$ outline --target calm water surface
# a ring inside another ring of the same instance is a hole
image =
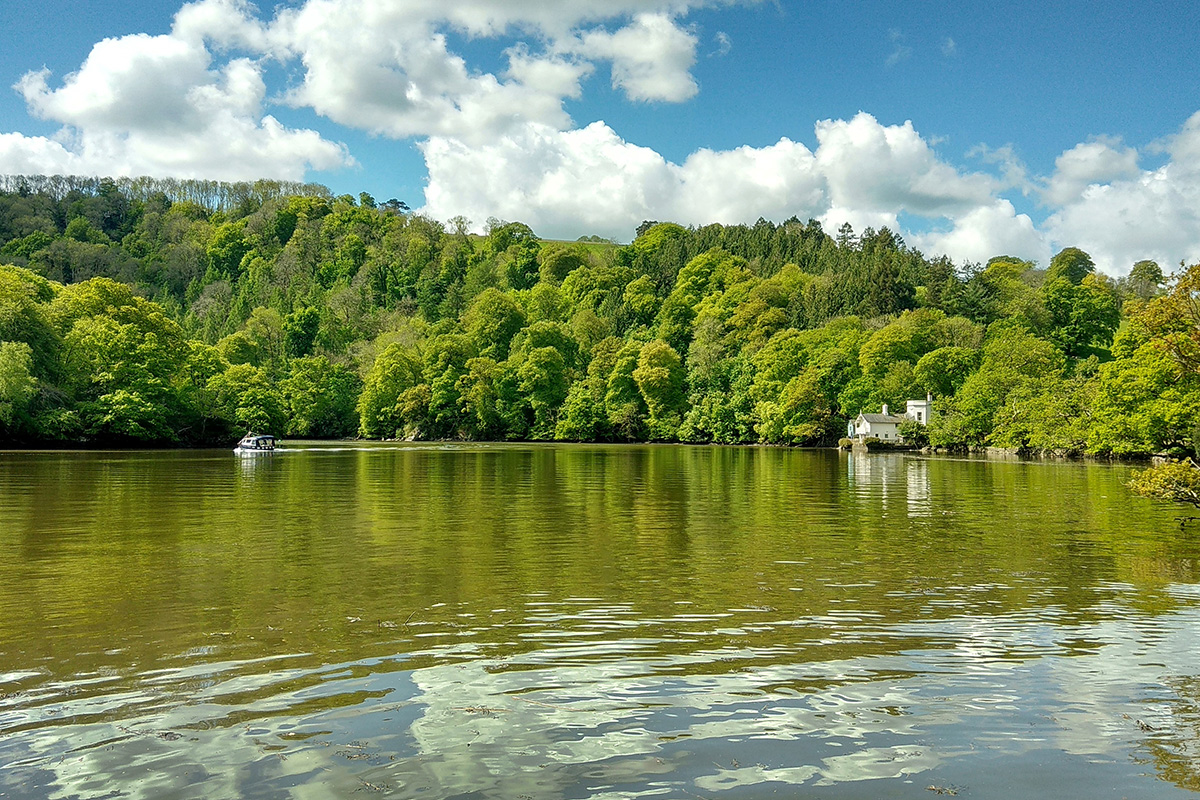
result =
[[[240,458],[228,452],[0,453],[0,798],[631,798],[931,798],[937,793],[974,798],[1192,798],[1200,788],[1200,526],[1180,531],[1177,509],[1128,496],[1122,466],[978,461],[777,449],[497,445],[294,445],[270,457]]]

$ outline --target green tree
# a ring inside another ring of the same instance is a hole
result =
[[[400,343],[393,343],[383,350],[376,358],[364,381],[364,386],[358,402],[361,435],[372,438],[395,438],[404,435],[407,425],[412,421],[405,412],[413,410],[418,394],[406,394],[420,385],[422,378],[422,363],[416,353]]]
[[[1095,266],[1091,258],[1086,252],[1074,247],[1068,247],[1059,252],[1052,258],[1051,263],[1046,275],[1046,282],[1050,283],[1059,279],[1064,279],[1075,285],[1081,284],[1084,278],[1095,271]]]
[[[511,296],[496,289],[487,289],[475,299],[463,317],[463,324],[468,334],[474,341],[480,355],[499,361],[506,359],[513,336],[525,325],[525,314]]]
[[[1077,284],[1063,277],[1048,281],[1043,288],[1045,306],[1051,317],[1051,338],[1070,356],[1076,357],[1086,354],[1092,345],[1103,347],[1109,344],[1120,319],[1116,293],[1106,279],[1089,273]]]
[[[604,412],[604,398],[607,387],[602,380],[591,378],[573,383],[568,392],[555,429],[554,439],[573,441],[604,441],[611,435],[608,420]]]
[[[36,388],[36,382],[31,374],[32,360],[32,350],[29,345],[23,342],[8,342],[0,341],[0,429],[11,435],[18,427],[25,415]]]
[[[639,353],[637,366],[632,375],[649,411],[649,423],[652,436],[661,439],[675,439],[686,407],[685,379],[686,373],[680,356],[670,345],[661,340],[654,340],[643,345]]]
[[[920,357],[914,368],[914,374],[917,380],[927,391],[943,397],[954,395],[979,365],[981,357],[981,351],[969,348],[950,346],[933,350]]]
[[[284,344],[288,356],[292,358],[301,358],[311,353],[320,327],[320,313],[318,309],[310,306],[298,309],[285,317],[283,322]]]
[[[605,403],[608,421],[616,436],[622,439],[633,441],[643,440],[646,434],[645,424],[648,411],[644,399],[633,376],[637,367],[642,346],[640,342],[632,341],[624,344],[612,359],[612,366],[606,382]]]
[[[1014,391],[1035,391],[1041,383],[1061,377],[1066,362],[1061,352],[1050,343],[1034,336],[1016,324],[995,324],[989,334],[979,369],[969,376],[950,403],[938,407],[930,426],[930,442],[940,446],[966,445],[975,446],[989,443],[997,421],[997,414]]]
[[[206,387],[213,396],[221,417],[226,421],[232,430],[251,431],[279,436],[284,435],[287,424],[287,406],[284,398],[263,369],[247,364],[234,364],[223,372],[210,378]]]
[[[559,350],[553,347],[540,347],[528,351],[517,370],[521,391],[528,399],[534,414],[531,436],[535,439],[553,439],[559,409],[568,394],[568,385],[565,362]]]
[[[1127,284],[1134,295],[1143,300],[1147,301],[1158,295],[1165,280],[1161,267],[1153,260],[1141,260],[1134,264],[1128,277]]]
[[[324,357],[317,356],[292,360],[288,377],[280,386],[288,410],[287,435],[320,438],[340,438],[354,435],[360,426],[355,405],[362,386],[358,376],[341,366],[332,364]]]

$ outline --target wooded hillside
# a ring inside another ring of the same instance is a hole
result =
[[[8,441],[225,444],[249,428],[287,436],[722,442],[835,443],[853,414],[934,394],[931,443],[952,446],[994,445],[1073,453],[1122,454],[1194,450],[1200,400],[1200,266],[1167,281],[1154,262],[1138,262],[1121,282],[1097,274],[1087,253],[1068,247],[1045,269],[1001,254],[980,266],[919,253],[887,229],[827,233],[813,220],[690,229],[669,223],[643,223],[631,244],[543,242],[522,223],[489,221],[486,236],[471,235],[466,220],[435,221],[410,213],[403,202],[329,195],[321,186],[7,177],[0,180],[0,414],[0,437]]]

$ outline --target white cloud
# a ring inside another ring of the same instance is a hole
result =
[[[997,185],[995,178],[981,173],[962,174],[938,157],[909,121],[901,125],[883,126],[871,115],[861,112],[850,120],[826,120],[816,123],[816,134],[819,145],[816,155],[821,172],[827,177],[832,206],[862,213],[896,214],[902,211],[928,217],[956,215],[990,202]]]
[[[83,167],[79,157],[69,151],[60,143],[45,137],[26,136],[19,133],[0,133],[0,170],[9,174],[81,174],[90,171]]]
[[[817,152],[787,138],[765,148],[742,147],[728,151],[698,150],[680,164],[671,163],[655,151],[625,142],[608,126],[598,122],[578,131],[562,131],[535,125],[489,144],[472,146],[439,136],[422,146],[429,172],[426,212],[441,219],[461,214],[478,222],[490,216],[522,220],[546,235],[560,238],[595,232],[625,240],[642,219],[668,219],[687,224],[754,222],[759,217],[781,220],[791,216],[820,218],[830,231],[847,220],[858,229],[887,226],[896,231],[899,213],[949,220],[956,227],[943,237],[947,245],[961,249],[960,258],[976,258],[982,242],[995,242],[1022,253],[1043,252],[1029,219],[993,195],[996,179],[980,174],[962,174],[938,158],[911,125],[885,126],[863,112],[850,121],[827,120],[817,124]]]
[[[1016,153],[1014,147],[1010,144],[994,148],[981,144],[970,149],[966,154],[970,157],[977,157],[985,163],[997,165],[1001,171],[1001,188],[1016,188],[1026,195],[1030,194],[1036,187],[1029,177],[1027,167]]]
[[[35,115],[65,125],[55,141],[9,133],[0,160],[0,169],[12,172],[65,172],[113,175],[146,175],[232,179],[267,177],[301,179],[309,168],[330,169],[353,163],[343,146],[324,139],[314,131],[289,129],[261,111],[266,89],[257,63],[238,57],[215,69],[200,36],[149,36],[139,34],[97,42],[79,70],[67,76],[59,88],[51,88],[48,70],[28,73],[15,86]],[[195,17],[188,25],[201,26]]]
[[[421,145],[429,172],[425,211],[442,220],[460,214],[478,222],[492,216],[525,221],[545,236],[582,231],[625,237],[643,219],[660,211],[677,184],[668,164],[656,151],[626,143],[602,122],[568,132],[534,124],[490,144],[472,147],[453,139],[435,136]]]
[[[724,56],[729,54],[733,48],[732,40],[729,34],[723,31],[718,31],[714,36],[714,41],[716,44],[716,50],[709,55],[720,56]]]
[[[576,98],[582,95],[580,82],[594,70],[591,64],[560,56],[539,57],[530,55],[528,49],[523,45],[518,45],[507,52],[509,59],[508,77],[535,91],[554,96]]]
[[[575,50],[584,56],[612,60],[612,87],[622,89],[632,100],[680,102],[689,99],[698,92],[698,86],[690,71],[696,60],[697,38],[692,33],[682,30],[668,14],[639,14],[632,24],[613,33],[594,31],[585,34]]]
[[[824,192],[810,150],[785,138],[769,148],[740,148],[728,152],[698,151],[680,165],[672,164],[655,151],[623,141],[607,125],[597,122],[584,128],[565,132],[535,125],[489,146],[469,147],[458,141],[435,137],[422,146],[430,173],[425,211],[441,219],[461,214],[478,222],[490,216],[523,220],[546,236],[578,236],[583,231],[626,239],[643,219],[671,219],[686,223],[721,222],[752,222],[760,216],[784,218],[792,213],[818,213],[825,208]]]
[[[188,103],[188,94],[194,87],[212,83],[215,76],[208,74],[209,58],[206,51],[171,36],[150,36],[139,34],[115,39],[105,39],[95,45],[79,71],[67,76],[62,87],[54,90],[49,87],[49,70],[27,73],[16,85],[32,112],[42,118],[93,129],[111,130],[128,129],[171,131],[186,129],[198,123],[198,111]]]
[[[680,186],[674,204],[681,218],[697,225],[707,222],[752,223],[760,217],[781,220],[793,215],[805,218],[820,214],[828,205],[825,183],[812,152],[802,144],[784,138],[775,144],[760,148],[744,146],[731,151],[700,150],[688,157],[676,171]]]
[[[632,100],[680,102],[694,96],[698,87],[690,71],[696,60],[697,37],[677,25],[675,17],[697,3],[632,0],[591,3],[497,2],[436,3],[429,0],[308,0],[301,5],[281,10],[270,24],[267,36],[273,53],[284,60],[297,59],[303,64],[303,80],[286,98],[293,105],[306,106],[339,123],[393,137],[449,136],[467,142],[487,142],[530,122],[563,129],[571,125],[562,100],[581,96],[581,81],[594,70],[596,61],[611,62],[612,83]],[[448,32],[464,32],[472,36],[521,36],[509,50],[509,68],[502,77],[474,69],[448,45]],[[629,21],[613,32],[593,24],[605,20]]]
[[[288,95],[289,104],[308,107],[340,124],[399,138],[413,136],[454,135],[468,141],[484,141],[529,120],[561,128],[570,122],[562,107],[562,97],[578,93],[572,82],[561,80],[565,61],[543,60],[539,71],[531,72],[532,59],[519,56],[515,67],[519,76],[540,79],[535,86],[514,80],[502,81],[490,73],[474,74],[462,57],[449,50],[446,35],[435,30],[430,22],[415,16],[422,10],[401,4],[351,1],[311,0],[300,8],[282,10],[271,27],[271,37],[280,53],[299,58],[304,67],[303,82]],[[548,66],[556,66],[557,80],[547,87]]]
[[[1155,170],[1138,169],[1136,152],[1118,149],[1108,142],[1090,142],[1067,151],[1058,159],[1058,170],[1050,184],[1051,189],[1084,185],[1073,197],[1062,188],[1062,205],[1047,220],[1044,227],[1059,246],[1076,245],[1090,253],[1100,270],[1112,275],[1125,274],[1138,259],[1155,259],[1168,271],[1181,260],[1193,263],[1200,261],[1200,111],[1185,123],[1179,133],[1166,140],[1161,146],[1169,161]]]
[[[264,110],[263,58],[301,66],[300,80],[282,97],[289,105],[311,109],[336,123],[397,138],[443,136],[470,143],[487,142],[532,123],[563,129],[572,125],[562,102],[581,96],[582,82],[602,60],[611,63],[613,83],[634,100],[682,101],[698,91],[690,71],[696,59],[697,38],[675,21],[691,7],[727,0],[613,0],[546,3],[541,0],[472,0],[450,3],[427,0],[306,0],[263,19],[247,0],[200,0],[182,6],[168,36],[131,35],[99,42],[78,70],[53,87],[47,71],[27,73],[17,85],[32,114],[65,125],[57,141],[7,135],[5,170],[34,166],[47,171],[68,163],[81,170],[120,175],[130,170],[216,177],[298,177],[309,169],[327,169],[353,163],[345,149],[310,130],[287,129]],[[503,76],[475,69],[449,45],[449,34],[515,38]],[[599,26],[616,21],[615,30]]]
[[[244,0],[200,0],[184,5],[176,15],[171,35],[197,46],[208,40],[222,48],[238,48],[255,52],[264,52],[268,46],[266,29],[256,17],[254,8]]]
[[[1017,214],[1011,202],[1005,199],[997,199],[990,204],[978,206],[955,218],[951,231],[920,234],[909,237],[913,244],[928,254],[946,253],[961,261],[985,262],[995,255],[1011,255],[1044,264],[1048,263],[1051,253],[1050,248],[1044,237],[1036,229],[1031,218],[1025,214]]]
[[[1046,201],[1052,205],[1063,205],[1077,200],[1088,186],[1106,183],[1119,179],[1131,178],[1139,175],[1138,154],[1133,148],[1121,147],[1117,140],[1098,138],[1075,146],[1061,154],[1055,161],[1056,169],[1043,193]]]

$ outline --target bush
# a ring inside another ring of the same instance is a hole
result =
[[[1200,468],[1189,458],[1181,461],[1168,461],[1135,474],[1132,480],[1127,484],[1134,493],[1144,497],[1170,500],[1183,503],[1189,503],[1200,508]]]
[[[929,437],[925,426],[915,420],[910,420],[903,421],[898,427],[898,433],[902,437],[905,444],[917,447],[925,447],[929,445]]]

